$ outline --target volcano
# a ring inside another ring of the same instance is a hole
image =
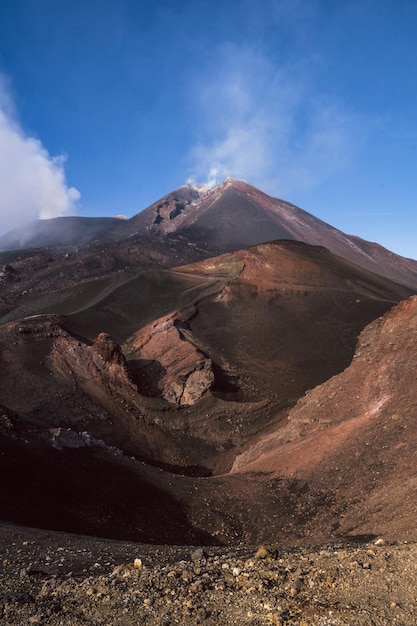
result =
[[[71,218],[71,230],[60,236],[64,218],[40,222],[31,236],[26,228],[24,247],[2,251],[0,314],[0,417],[1,519],[10,523],[151,543],[174,544],[223,544],[280,540],[296,543],[385,531],[393,538],[414,534],[412,521],[395,524],[395,508],[379,517],[376,499],[389,503],[391,491],[406,482],[407,498],[413,490],[413,400],[412,363],[417,262],[337,230],[291,204],[270,197],[245,182],[229,179],[208,192],[186,184],[128,220]],[[1,238],[2,248],[17,247],[18,231]],[[406,462],[395,451],[407,448]],[[401,512],[410,511],[403,502]]]
[[[280,239],[287,239],[325,247],[334,254],[360,266],[413,289],[417,289],[417,261],[399,256],[379,245],[342,232],[288,202],[271,197],[244,181],[229,178],[211,190],[185,185],[168,194],[130,219],[65,217],[39,221],[14,230],[0,238],[0,250],[27,249],[47,246],[58,247],[67,246],[71,250],[87,245],[93,258],[100,256],[101,245],[106,244],[106,253],[113,261],[112,269],[119,269],[129,263],[126,246],[139,246],[144,249],[141,262],[174,266],[187,262]],[[129,261],[137,262],[137,251],[128,250],[135,257]]]

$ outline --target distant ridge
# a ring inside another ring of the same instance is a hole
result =
[[[84,245],[114,228],[122,221],[120,218],[104,217],[95,218],[91,217],[66,216],[49,219],[33,221],[12,230],[0,237],[0,250],[13,250],[72,244]]]
[[[287,239],[325,247],[334,254],[367,269],[413,289],[417,289],[417,261],[400,256],[377,244],[346,234],[290,203],[270,196],[244,181],[228,178],[224,182],[209,190],[186,184],[173,191],[129,219],[68,217],[34,222],[0,237],[0,250],[20,249],[53,245],[81,245],[110,242],[121,242],[127,239],[132,243],[139,242],[145,237],[148,243],[153,237],[160,243],[164,241],[187,246],[193,245],[204,251],[206,256],[214,256],[274,240]]]

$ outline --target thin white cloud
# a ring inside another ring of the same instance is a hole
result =
[[[211,71],[196,79],[194,92],[199,106],[201,139],[195,143],[190,153],[191,179],[207,184],[215,184],[228,176],[242,178],[278,195],[285,196],[296,190],[314,187],[342,168],[350,161],[358,139],[358,122],[329,96],[317,92],[313,80],[315,60],[283,63],[278,66],[259,49],[228,44],[214,54]]]
[[[0,234],[20,224],[39,218],[50,218],[76,212],[77,201],[81,198],[79,191],[73,187],[67,187],[64,168],[65,156],[52,157],[39,140],[24,133],[15,118],[13,103],[5,79],[0,76]]]

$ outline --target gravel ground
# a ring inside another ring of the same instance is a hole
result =
[[[150,546],[22,528],[3,526],[1,530],[0,599],[0,620],[5,626],[31,624],[72,626],[80,624],[103,625],[167,626],[175,624],[217,626],[241,624],[256,626],[272,624],[293,626],[390,625],[414,626],[417,622],[417,544],[387,544],[381,540],[365,544],[286,549],[278,546],[227,548],[213,548]]]

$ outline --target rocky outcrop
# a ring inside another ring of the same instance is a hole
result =
[[[102,332],[97,337],[92,346],[97,355],[102,358],[105,363],[110,364],[118,365],[124,368],[125,364],[125,358],[119,345],[115,342],[111,336],[106,333]]]
[[[212,369],[212,363],[210,359],[203,359],[205,360],[197,361],[191,371],[187,372],[183,378],[180,377],[178,382],[174,383],[172,387],[173,396],[176,400],[176,402],[182,405],[192,405],[209,389],[214,380],[214,377]]]
[[[138,401],[136,387],[129,377],[126,366],[126,362],[119,345],[107,333],[100,333],[92,345],[81,341],[71,335],[57,338],[53,344],[50,356],[50,360],[54,371],[64,376],[74,379],[83,390],[109,410],[119,412],[121,408],[135,406]]]
[[[12,412],[5,407],[0,405],[0,435],[4,435],[10,437],[15,437],[15,430],[12,418]]]
[[[192,405],[199,400],[211,386],[214,380],[214,376],[212,362],[194,342],[194,338],[179,314],[175,313],[159,319],[140,330],[127,342],[126,353],[128,358],[136,363],[138,371],[142,374],[143,385],[148,385],[148,393],[153,386],[153,393],[172,403],[179,405]]]
[[[86,431],[81,432],[77,432],[69,428],[60,428],[49,429],[48,436],[49,441],[52,447],[61,451],[66,448],[74,449],[88,447],[95,447],[103,449],[111,453],[119,456],[123,454],[117,447],[108,445],[101,439],[96,438]]]

